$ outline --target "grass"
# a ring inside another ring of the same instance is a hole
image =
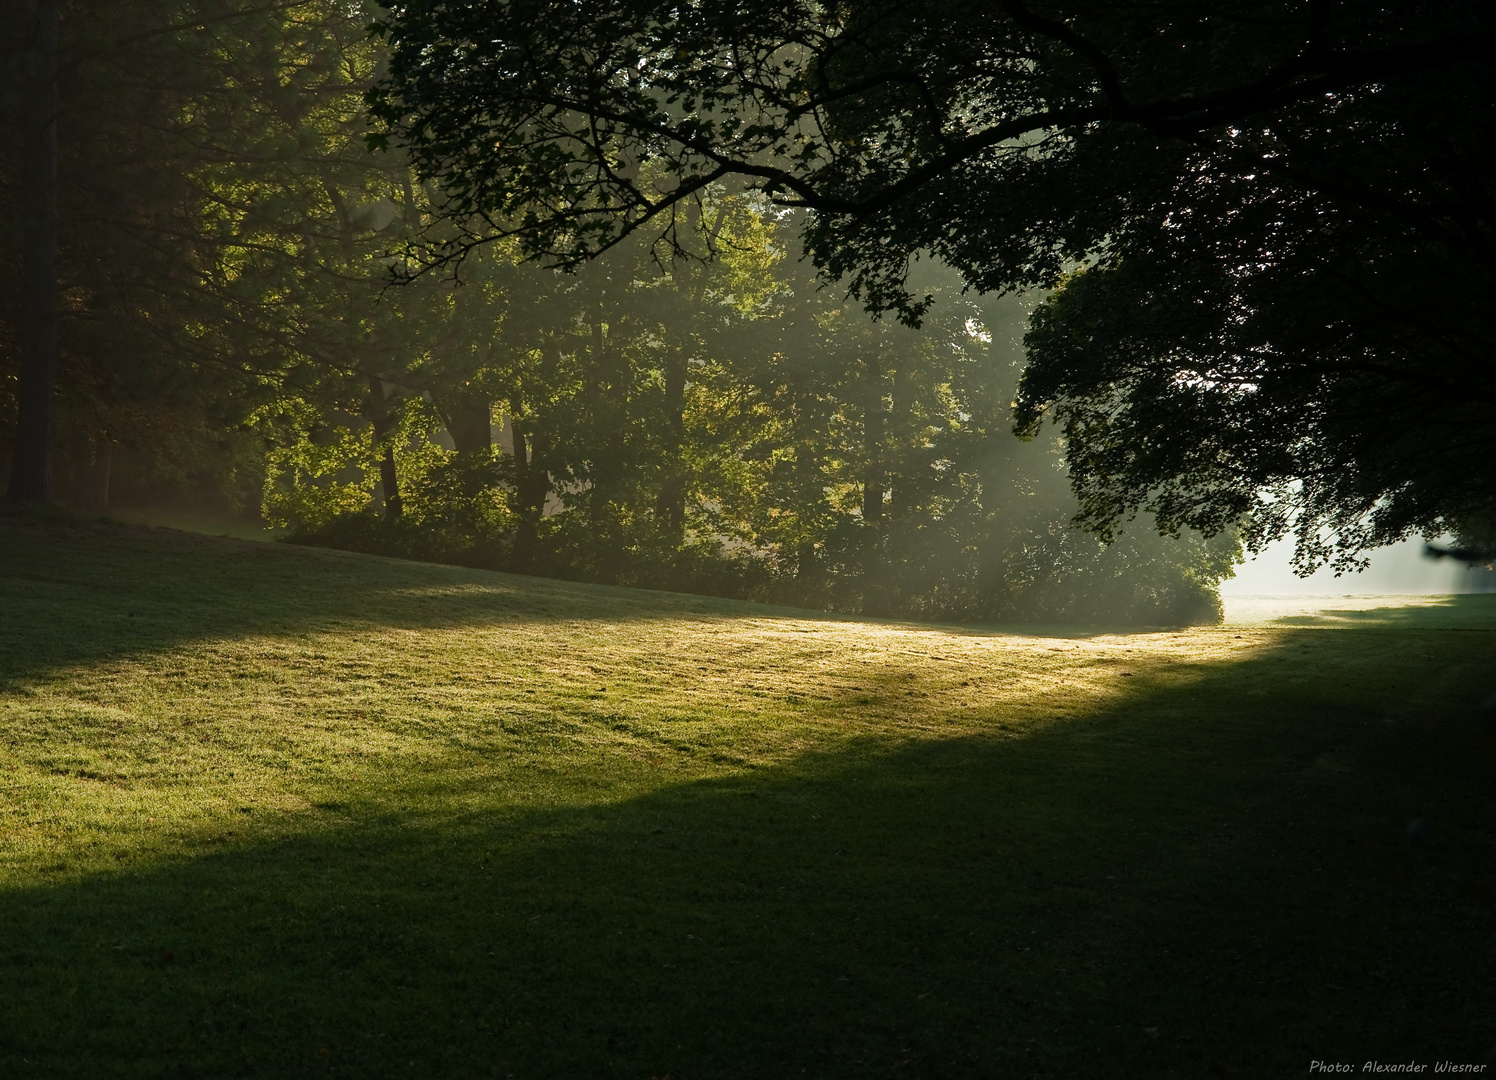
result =
[[[1473,708],[1496,684],[1496,597],[1149,633],[924,626],[835,618],[698,597],[604,588],[155,530],[8,515],[0,523],[0,1074],[8,1076],[710,1077],[1279,1076],[1307,1074],[1310,1060],[1488,1060],[1495,1049],[1493,750]],[[1411,818],[1433,823],[1426,841],[1408,839]]]

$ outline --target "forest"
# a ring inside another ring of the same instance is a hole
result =
[[[570,273],[526,259],[513,239],[476,246],[457,266],[422,259],[454,234],[438,212],[446,196],[396,149],[372,152],[365,98],[388,62],[388,42],[369,33],[377,8],[340,2],[251,5],[223,2],[62,7],[57,137],[58,295],[54,486],[59,502],[94,514],[136,506],[178,506],[255,519],[300,542],[585,580],[765,599],[832,610],[944,619],[1188,621],[1218,617],[1215,587],[1238,555],[1235,535],[1160,537],[1146,514],[1109,545],[1079,529],[1056,430],[1022,442],[1011,434],[1028,300],[983,295],[940,264],[926,263],[921,286],[938,299],[917,329],[874,317],[804,257],[798,212],[722,182],[709,187],[671,223],[671,245],[643,232]],[[15,445],[23,268],[15,213],[4,243],[0,347],[0,455]],[[20,207],[21,157],[5,155],[5,206]],[[27,87],[12,77],[5,114],[16,117]]]

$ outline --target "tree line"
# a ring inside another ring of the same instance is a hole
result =
[[[640,232],[579,269],[537,266],[512,239],[471,246],[460,263],[436,265],[467,233],[450,216],[454,192],[395,148],[371,153],[365,101],[389,68],[389,42],[367,33],[381,9],[337,1],[91,5],[60,2],[56,10],[56,421],[51,438],[59,495],[84,508],[175,491],[252,508],[302,541],[600,581],[706,591],[846,610],[945,618],[1117,618],[1151,621],[1209,618],[1238,548],[1234,536],[1162,538],[1142,522],[1109,546],[1075,528],[1060,439],[1011,437],[1027,305],[970,293],[962,276],[931,262],[919,280],[933,302],[919,328],[874,319],[803,257],[804,216],[740,186],[707,185],[674,216],[668,237]],[[4,441],[21,464],[24,288],[4,288]],[[32,150],[5,155],[7,284],[29,282],[25,230]],[[24,124],[39,106],[36,35],[12,42],[5,104]],[[49,4],[31,1],[19,25],[40,26]]]

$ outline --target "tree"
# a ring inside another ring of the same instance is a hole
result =
[[[185,472],[226,456],[210,452],[263,396],[271,375],[280,374],[282,355],[258,331],[267,320],[250,320],[213,274],[224,263],[225,173],[238,168],[237,182],[266,159],[265,127],[250,100],[257,91],[241,77],[264,57],[264,35],[296,5],[304,16],[311,2],[204,0],[98,5],[20,0],[27,14],[7,22],[35,27],[34,41],[7,39],[0,90],[24,137],[6,137],[0,150],[0,184],[27,197],[5,199],[4,238],[0,268],[0,445],[13,452],[10,497],[41,502],[52,498],[51,472],[61,497],[96,511],[104,509],[114,445],[133,447],[163,467],[169,457]],[[280,72],[266,72],[286,99]],[[219,122],[237,112],[239,124]]]
[[[372,82],[383,48],[367,36],[372,9],[357,0],[180,0],[92,5],[64,1],[50,5],[58,31],[58,107],[37,109],[32,42],[5,40],[0,85],[12,120],[44,115],[57,121],[56,252],[49,271],[31,255],[47,215],[21,205],[22,175],[38,159],[32,138],[0,142],[0,186],[17,193],[0,222],[7,240],[0,256],[0,452],[15,448],[14,473],[28,478],[56,451],[59,498],[95,512],[105,510],[111,458],[132,465],[125,480],[156,480],[161,473],[221,473],[227,496],[259,500],[262,459],[245,428],[291,443],[299,421],[340,409],[364,416],[391,466],[406,396],[430,389],[409,376],[453,306],[451,294],[433,286],[383,295],[389,280],[389,250],[412,232],[426,198],[398,155],[371,156],[363,145],[362,95]],[[35,376],[35,326],[55,330],[56,389]],[[383,493],[391,511],[401,505],[393,467]],[[11,483],[12,497],[36,497],[37,484]],[[56,399],[55,434],[36,425]],[[32,302],[49,289],[57,300]],[[275,405],[298,399],[278,416]]]
[[[419,172],[444,186],[446,217],[461,228],[438,256],[450,260],[497,236],[515,237],[528,255],[571,266],[644,229],[671,250],[686,209],[714,184],[737,182],[809,212],[804,238],[813,261],[869,305],[917,323],[931,299],[909,284],[910,263],[925,256],[947,261],[980,291],[1061,287],[1036,316],[1018,410],[1025,432],[1048,416],[1063,426],[1083,521],[1105,536],[1140,509],[1154,508],[1165,531],[1191,525],[1213,533],[1244,519],[1253,545],[1296,529],[1299,565],[1352,564],[1362,550],[1414,532],[1469,527],[1496,516],[1496,363],[1495,171],[1496,9],[1484,1],[1243,0],[1223,5],[1064,0],[781,5],[754,0],[515,0],[390,2],[379,27],[393,48],[387,77],[368,98],[381,142],[406,145]]]
[[[58,14],[56,0],[35,0],[25,17],[27,47],[22,55],[25,76],[21,107],[23,216],[22,295],[20,330],[17,434],[8,491],[12,502],[49,502],[52,497],[52,452],[57,342],[57,114]]]
[[[1065,485],[1054,436],[1023,442],[1011,438],[1009,413],[1018,373],[1013,358],[1020,305],[962,299],[960,278],[925,268],[923,286],[941,299],[920,329],[869,320],[856,304],[818,284],[787,238],[795,226],[760,213],[742,197],[711,195],[695,228],[723,249],[717,261],[679,260],[662,276],[643,244],[625,243],[571,276],[505,260],[498,246],[472,253],[449,312],[433,320],[437,337],[405,378],[429,387],[433,403],[407,396],[397,433],[406,515],[394,522],[374,514],[377,473],[367,419],[286,395],[303,437],[277,459],[276,515],[299,526],[300,541],[598,581],[721,593],[872,614],[965,619],[1181,622],[1217,616],[1215,586],[1237,556],[1234,540],[1164,539],[1138,528],[1108,546],[1070,526],[1076,503]],[[452,388],[493,404],[506,429],[493,448],[442,449],[422,441],[444,422],[437,401]],[[412,294],[434,282],[425,276],[407,286]]]

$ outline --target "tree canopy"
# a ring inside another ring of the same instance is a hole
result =
[[[1021,444],[1010,436],[1021,303],[963,296],[960,276],[926,263],[920,289],[942,298],[917,329],[872,319],[838,290],[822,290],[801,254],[798,217],[755,193],[711,183],[681,203],[669,245],[639,231],[571,274],[524,263],[513,239],[472,249],[458,283],[419,262],[467,239],[441,211],[442,186],[413,174],[403,153],[371,154],[364,145],[364,95],[388,60],[387,45],[366,33],[375,11],[360,0],[180,0],[164,5],[135,0],[94,19],[87,4],[59,4],[58,221],[56,430],[57,498],[86,512],[255,510],[254,518],[306,542],[599,581],[747,596],[850,611],[948,618],[1188,621],[1217,614],[1215,587],[1238,553],[1234,538],[1165,540],[1138,528],[1109,548],[1069,526],[1075,510],[1052,437]],[[16,287],[0,291],[0,463],[21,444],[16,405],[26,382]],[[0,80],[14,119],[35,104],[21,40]],[[0,278],[16,286],[37,274],[17,242],[0,249]],[[0,186],[23,189],[20,140],[0,140]],[[0,225],[15,239],[34,215],[9,198]],[[411,280],[390,289],[392,267]]]
[[[807,253],[872,308],[918,323],[932,298],[911,285],[910,263],[929,256],[949,263],[977,290],[1054,289],[1034,316],[1017,414],[1026,431],[1050,417],[1063,427],[1083,521],[1105,535],[1143,507],[1156,510],[1161,527],[1216,531],[1243,520],[1254,544],[1296,529],[1300,564],[1351,563],[1362,550],[1414,532],[1477,528],[1496,513],[1493,245],[1496,11],[1487,3],[1240,0],[1230,3],[892,1],[842,4],[627,0],[412,0],[390,3],[378,26],[392,48],[387,76],[369,96],[377,144],[403,144],[420,174],[441,183],[449,232],[428,255],[450,260],[496,237],[513,237],[528,255],[572,266],[641,229],[667,251],[677,250],[684,211],[715,184],[745,184],[781,206],[805,209]]]

